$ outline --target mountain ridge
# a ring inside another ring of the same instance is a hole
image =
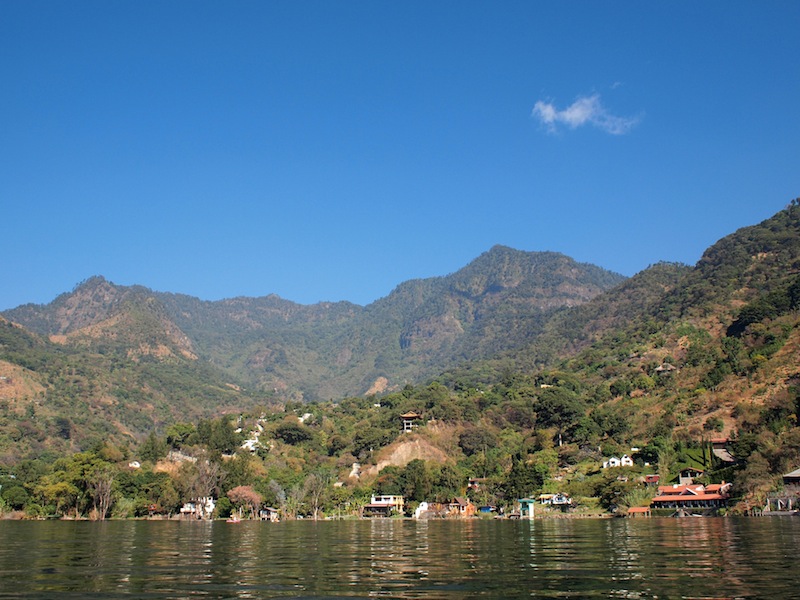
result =
[[[101,276],[91,277],[45,306],[29,304],[2,313],[33,331],[65,343],[91,344],[101,324],[115,313],[139,306],[139,329],[146,329],[141,320],[148,313],[150,322],[162,324],[161,339],[148,341],[144,352],[180,346],[179,352],[201,356],[245,385],[274,390],[294,390],[296,399],[319,399],[367,392],[378,378],[386,378],[394,387],[432,375],[458,357],[478,356],[487,347],[486,336],[499,341],[499,333],[488,334],[488,326],[522,315],[533,323],[553,310],[579,304],[625,279],[620,275],[554,252],[527,252],[496,245],[456,272],[443,276],[402,282],[388,295],[364,307],[344,301],[301,305],[273,294],[255,298],[241,297],[209,302],[186,295],[156,292],[140,286],[117,286]],[[291,373],[298,363],[310,365],[312,384],[304,383]]]
[[[448,476],[453,494],[463,477],[490,475],[493,498],[518,498],[547,482],[584,497],[612,500],[620,485],[596,466],[601,458],[639,448],[641,464],[673,478],[683,467],[708,468],[707,481],[733,480],[742,509],[759,506],[780,475],[800,465],[800,200],[767,220],[724,236],[694,266],[660,262],[614,285],[599,272],[556,253],[535,256],[497,246],[450,276],[404,281],[386,298],[362,308],[345,302],[303,306],[275,297],[208,302],[186,296],[115,285],[97,277],[37,311],[28,306],[20,313],[52,338],[0,318],[0,465],[116,444],[149,455],[158,434],[173,439],[173,445],[197,443],[232,453],[238,447],[233,427],[259,422],[268,441],[253,460],[295,482],[296,468],[351,471],[353,461],[369,467],[399,435],[399,415],[415,411],[429,423],[419,434],[459,466],[461,476]],[[725,439],[734,462],[708,462],[703,450],[709,439]],[[174,442],[176,432],[195,430],[194,442]],[[391,481],[391,473],[377,477],[376,487]]]

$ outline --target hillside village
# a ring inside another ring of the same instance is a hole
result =
[[[299,307],[275,299],[206,304],[94,279],[47,306],[25,306],[0,316],[0,511],[12,518],[202,518],[283,520],[301,518],[504,518],[787,514],[797,510],[800,453],[800,210],[796,200],[769,220],[729,235],[709,249],[695,267],[660,263],[625,281],[587,268],[590,284],[561,304],[549,284],[574,286],[551,274],[541,275],[540,265],[574,265],[561,257],[540,257],[497,248],[455,276],[399,287],[395,295],[363,310],[351,306]],[[350,373],[368,393],[308,400],[330,388],[318,382],[345,380]],[[528,298],[539,297],[542,286],[550,290],[546,308]],[[532,280],[505,277],[513,262],[513,273],[528,272]],[[413,287],[413,310],[404,298]],[[240,379],[245,364],[253,371]]]

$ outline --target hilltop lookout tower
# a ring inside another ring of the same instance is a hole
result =
[[[400,415],[401,423],[401,429],[403,433],[414,431],[412,430],[419,426],[422,416],[415,412],[411,411]]]

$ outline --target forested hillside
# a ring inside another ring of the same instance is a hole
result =
[[[389,295],[366,307],[344,302],[304,306],[273,296],[207,302],[183,295],[154,292],[141,287],[119,287],[99,277],[89,279],[47,305],[26,305],[3,313],[6,318],[68,346],[100,352],[168,353],[208,362],[233,381],[254,391],[271,393],[284,400],[318,401],[374,391],[388,391],[432,376],[454,363],[485,358],[504,350],[518,348],[533,339],[554,310],[580,304],[622,281],[623,277],[592,265],[580,264],[561,254],[524,252],[496,246],[453,275],[402,283]]]
[[[144,514],[152,504],[167,512],[203,491],[225,497],[229,509],[242,501],[241,487],[288,515],[330,513],[362,506],[370,492],[403,493],[412,503],[469,493],[477,503],[511,507],[516,497],[543,492],[568,492],[581,512],[612,511],[649,504],[653,491],[642,482],[649,473],[669,483],[688,468],[703,482],[734,482],[732,510],[758,508],[780,485],[780,474],[800,467],[800,206],[795,202],[765,222],[735,232],[709,248],[695,267],[660,262],[626,281],[552,254],[521,263],[517,251],[497,247],[453,276],[404,283],[386,298],[364,308],[344,303],[302,307],[275,297],[209,303],[91,280],[52,304],[61,312],[29,306],[5,314],[51,335],[51,340],[5,320],[0,325],[0,384],[2,461],[16,479],[7,506],[35,513],[87,513],[96,506],[92,473],[114,474],[116,515]],[[303,404],[276,365],[302,379],[352,375],[364,384],[380,373],[407,373],[407,384],[395,374],[384,390]],[[88,290],[90,299],[125,292],[112,302],[91,301],[96,317],[70,317],[69,303]],[[601,469],[605,458],[630,454],[636,463],[622,471]],[[413,434],[400,433],[400,415],[411,412],[422,416]],[[256,366],[263,378],[232,377]],[[84,453],[52,463],[53,458],[79,449]],[[125,466],[134,458],[144,465],[133,473]],[[358,366],[357,355],[369,357],[371,367]]]
[[[221,374],[208,364],[172,352],[167,346],[141,345],[126,349],[112,344],[91,350],[54,343],[27,331],[0,317],[0,462],[13,463],[24,457],[59,454],[84,449],[104,440],[135,446],[146,431],[162,428],[176,420],[201,418],[221,411],[238,410],[245,404],[241,392],[234,386],[226,385]]]

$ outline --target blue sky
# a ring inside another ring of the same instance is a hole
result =
[[[366,304],[384,296],[402,281],[453,273],[497,243],[523,250],[553,250],[630,276],[660,260],[695,263],[708,246],[734,230],[766,219],[800,194],[800,3],[795,1],[745,2],[382,2],[22,1],[0,2],[0,201],[2,209],[0,310],[28,302],[45,303],[91,276],[209,299],[274,294],[301,303],[343,300]]]

